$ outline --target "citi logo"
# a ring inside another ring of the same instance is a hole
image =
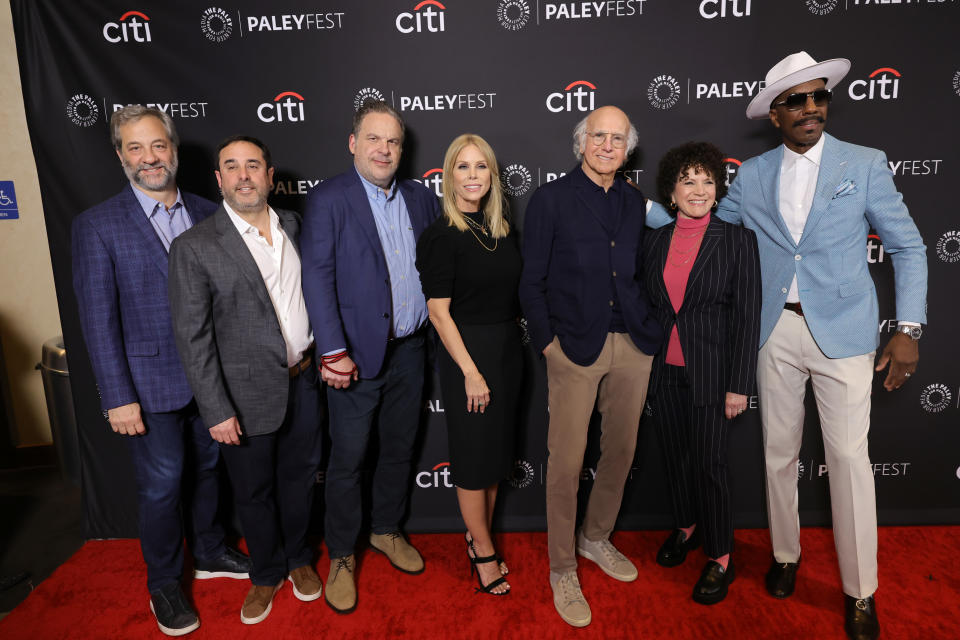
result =
[[[854,100],[875,99],[889,100],[897,99],[899,94],[899,82],[902,74],[889,66],[877,69],[870,74],[867,80],[862,79],[851,82],[848,89],[849,97]]]
[[[699,6],[700,15],[705,19],[725,18],[728,14],[733,17],[750,16],[751,0],[743,0],[743,5],[741,8],[741,0],[702,0]]]
[[[419,182],[429,189],[433,190],[437,197],[442,197],[442,192],[443,168],[434,168],[427,171],[418,179],[414,178],[415,182]]]
[[[398,15],[395,22],[397,30],[405,34],[427,31],[433,33],[445,31],[444,12],[445,6],[436,0],[423,0],[414,6],[413,12],[403,12]]]
[[[277,95],[272,102],[265,102],[258,106],[257,113],[259,119],[264,123],[283,122],[304,122],[304,97],[294,91],[286,91]]]
[[[149,24],[149,17],[140,11],[128,11],[121,16],[118,22],[110,22],[105,24],[103,28],[103,36],[108,42],[115,43],[132,41],[140,43],[152,41]]]
[[[728,187],[732,184],[737,175],[742,162],[737,159],[730,157],[732,158],[725,158],[723,161],[725,172],[725,179]]]
[[[423,488],[454,488],[455,485],[450,481],[449,462],[441,462],[436,465],[429,471],[421,471],[416,475],[415,480],[418,487]]]
[[[546,100],[546,108],[553,113],[578,111],[583,112],[588,112],[595,109],[595,93],[596,87],[593,83],[583,80],[578,80],[567,85],[563,92],[557,92],[549,94]]]
[[[884,249],[880,237],[875,234],[869,234],[866,245],[867,249],[867,262],[871,264],[884,262]]]

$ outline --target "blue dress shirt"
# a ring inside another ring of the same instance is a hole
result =
[[[194,225],[188,212],[178,189],[175,202],[169,209],[161,202],[151,197],[136,187],[132,187],[133,192],[158,236],[168,253],[173,239]]]

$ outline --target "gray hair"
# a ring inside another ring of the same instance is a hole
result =
[[[178,147],[180,142],[172,120],[165,112],[158,109],[141,105],[129,105],[114,112],[110,118],[110,127],[111,139],[115,149],[120,150],[122,145],[122,138],[120,132],[120,128],[130,123],[136,122],[145,117],[151,116],[160,120],[173,146]]]
[[[587,134],[587,122],[591,114],[590,113],[576,124],[573,131],[573,149],[576,160],[581,161],[583,157],[581,146],[585,146],[585,138]],[[625,157],[629,157],[638,145],[639,135],[637,129],[628,119],[629,130]]]

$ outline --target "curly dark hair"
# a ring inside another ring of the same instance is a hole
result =
[[[661,201],[671,214],[675,215],[676,210],[669,206],[675,186],[679,178],[687,173],[691,168],[694,172],[701,170],[713,178],[716,185],[716,198],[719,202],[727,193],[726,174],[724,163],[724,155],[715,145],[705,142],[688,142],[668,150],[659,163],[656,184]]]

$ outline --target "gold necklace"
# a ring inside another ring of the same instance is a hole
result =
[[[494,238],[495,241],[492,249],[486,246],[486,245],[476,233],[473,228],[475,228],[485,235],[489,237],[490,234],[485,225],[482,225],[475,222],[468,216],[464,213],[463,218],[468,224],[468,229],[482,247],[489,252],[495,252],[498,246],[498,239]]]

